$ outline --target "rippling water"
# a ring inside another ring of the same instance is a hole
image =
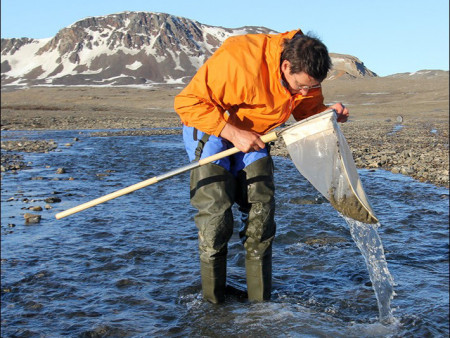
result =
[[[193,218],[195,212],[189,203],[188,174],[183,174],[58,221],[53,217],[56,213],[188,163],[180,136],[118,137],[89,137],[88,132],[72,131],[42,132],[1,132],[4,137],[53,139],[59,143],[59,151],[43,154],[25,154],[25,160],[32,162],[31,169],[3,174],[1,191],[2,221],[2,336],[138,336],[273,336],[280,337],[311,336],[356,337],[449,336],[449,283],[448,190],[380,170],[375,171],[361,170],[360,176],[381,225],[378,232],[383,244],[388,267],[395,281],[396,297],[390,302],[395,322],[384,325],[378,321],[378,306],[364,258],[353,240],[349,226],[297,171],[289,159],[276,158],[277,236],[274,245],[274,281],[272,302],[252,305],[237,295],[230,295],[224,305],[216,306],[202,301],[197,250],[197,236]],[[245,290],[244,250],[237,236],[238,224],[230,242],[229,253],[228,282],[236,288]],[[63,201],[52,204],[53,209],[41,211],[42,219],[39,224],[25,225],[23,215],[32,204],[44,207],[46,197],[59,197]],[[58,167],[66,168],[66,174],[55,174]],[[72,147],[63,146],[68,142],[74,143]],[[79,142],[71,141],[78,136]]]

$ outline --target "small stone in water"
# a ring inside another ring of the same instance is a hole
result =
[[[23,215],[24,216],[26,224],[30,224],[39,223],[41,219],[41,217],[42,216],[33,214],[27,213]]]

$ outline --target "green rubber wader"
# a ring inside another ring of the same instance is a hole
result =
[[[224,301],[226,282],[226,267],[227,245],[233,231],[233,217],[231,208],[234,203],[235,189],[235,179],[232,174],[222,167],[215,164],[207,164],[191,171],[191,204],[199,210],[194,219],[198,230],[201,274],[203,298],[213,303],[220,303]]]
[[[238,176],[238,184],[240,192],[237,196],[237,201],[240,206],[240,211],[249,215],[245,219],[244,227],[240,230],[240,235],[246,250],[246,257],[245,261],[248,295],[249,301],[259,302],[269,300],[271,296],[272,280],[272,244],[276,230],[276,226],[274,218],[275,210],[273,170],[273,162],[270,156],[258,160],[252,163],[241,171]]]

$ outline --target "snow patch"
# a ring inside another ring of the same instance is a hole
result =
[[[421,75],[431,73],[431,71],[426,71],[420,70],[422,71],[418,71],[410,73],[409,76],[417,75]]]
[[[169,84],[184,84],[182,80],[183,79],[177,78],[179,79],[175,79],[169,76],[165,76],[167,77],[164,77],[164,83]]]
[[[127,68],[131,70],[136,70],[142,66],[144,64],[140,63],[142,62],[136,61],[134,63],[130,65],[126,65],[126,69]]]

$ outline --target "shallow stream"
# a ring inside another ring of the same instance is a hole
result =
[[[449,194],[447,189],[417,182],[407,177],[381,170],[359,170],[367,194],[381,225],[378,229],[389,270],[396,283],[391,308],[395,321],[384,325],[378,321],[379,310],[364,259],[352,238],[349,226],[297,171],[289,159],[276,157],[277,235],[274,244],[274,280],[272,301],[253,305],[236,295],[230,295],[221,307],[202,301],[197,250],[197,234],[193,219],[195,211],[189,204],[188,173],[183,174],[58,221],[53,217],[56,213],[122,188],[187,164],[181,135],[113,137],[90,137],[88,131],[59,131],[25,132],[1,132],[8,139],[54,139],[59,145],[58,150],[45,154],[23,154],[30,168],[14,173],[2,173],[1,200],[1,222],[2,336],[150,337],[154,336],[229,337],[385,337],[422,336],[445,337],[449,335]],[[238,238],[238,222],[229,246],[228,281],[237,289],[245,290],[244,250]],[[26,225],[23,216],[27,212],[42,215],[40,223]],[[44,208],[47,197],[59,197],[61,202],[52,204],[50,211]],[[45,210],[38,212],[27,210],[30,206],[40,206]],[[66,174],[56,174],[56,169],[64,167]]]

